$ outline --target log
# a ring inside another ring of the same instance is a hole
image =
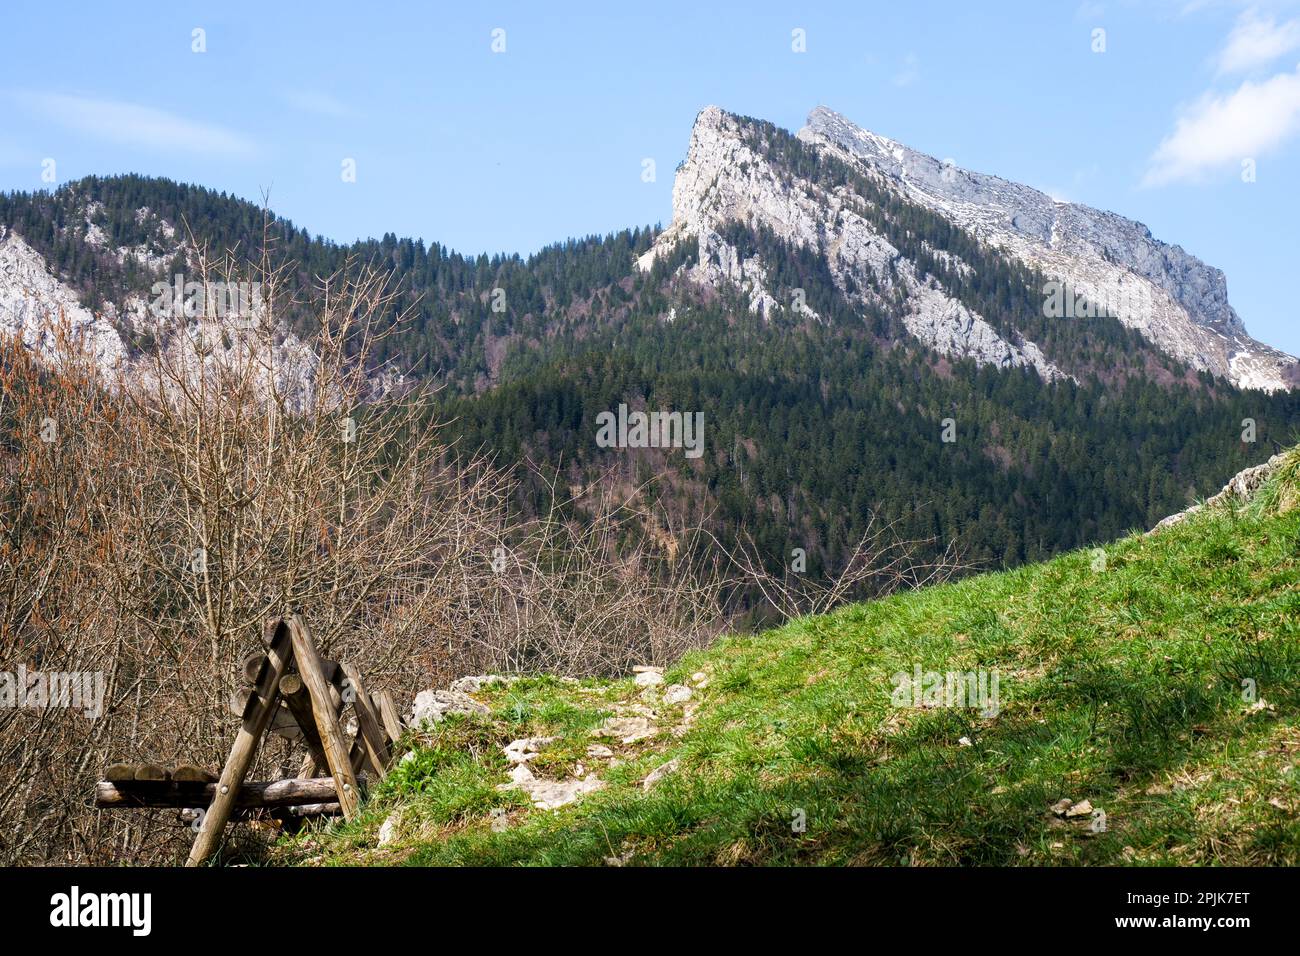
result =
[[[221,782],[213,782],[201,785],[136,788],[125,782],[119,783],[105,780],[96,782],[93,805],[100,809],[133,809],[157,807],[198,808],[216,800]],[[267,781],[248,781],[243,784],[230,802],[230,809],[275,808],[337,802],[333,777],[320,777]],[[213,815],[210,808],[204,822]]]
[[[385,691],[379,691],[371,693],[371,698],[376,703],[388,737],[391,744],[396,744],[404,730],[399,713],[390,695]]]
[[[298,726],[299,731],[314,766],[326,767],[327,763],[323,745],[317,729],[312,709],[311,696],[299,674],[289,673],[281,678],[279,688],[288,710]]]
[[[263,661],[266,655],[264,651],[253,651],[246,655],[241,662],[240,671],[245,686],[252,687],[256,685]]]
[[[177,783],[215,783],[218,779],[218,775],[209,771],[190,764],[181,764],[172,769],[170,779]]]
[[[336,786],[336,797],[348,822],[355,818],[359,804],[358,781],[348,758],[348,746],[336,715],[331,705],[328,683],[322,669],[321,659],[306,621],[299,614],[293,613],[286,618],[298,671],[308,689],[317,730]]]
[[[216,849],[257,751],[258,746],[277,707],[279,679],[288,668],[293,655],[293,639],[288,626],[282,621],[277,626],[259,673],[256,693],[250,696],[240,729],[219,780],[214,786],[214,794],[187,860],[186,866],[196,866],[206,861]]]
[[[265,816],[278,820],[295,819],[306,819],[324,816],[337,816],[341,813],[338,802],[326,802],[274,808],[237,808],[232,815],[232,819],[243,821],[255,819]],[[197,808],[183,808],[178,812],[177,821],[183,825],[192,825],[201,810]]]
[[[365,746],[369,765],[376,777],[381,777],[386,770],[390,757],[385,737],[369,694],[365,688],[359,671],[353,665],[343,664],[343,671],[350,682],[354,693],[353,707],[358,723],[358,736],[362,739]]]

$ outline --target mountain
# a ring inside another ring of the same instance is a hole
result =
[[[675,184],[671,225],[567,240],[530,255],[471,256],[392,234],[348,244],[329,242],[259,206],[201,187],[141,176],[91,177],[46,193],[0,195],[0,326],[40,348],[42,314],[57,310],[91,334],[104,361],[134,362],[158,345],[147,317],[155,283],[192,278],[201,250],[255,259],[264,245],[290,296],[308,290],[315,277],[366,263],[391,271],[392,315],[411,313],[379,345],[377,360],[440,388],[427,411],[460,450],[486,452],[503,466],[534,465],[541,474],[524,479],[517,505],[535,510],[564,488],[575,519],[589,513],[593,483],[613,483],[631,506],[663,513],[643,533],[659,541],[669,528],[701,523],[727,548],[750,539],[770,570],[781,571],[800,550],[810,577],[842,569],[874,517],[938,548],[954,539],[977,566],[1013,566],[1147,527],[1297,439],[1300,392],[1284,387],[1295,361],[1247,339],[1227,301],[1222,275],[1115,215],[1059,205],[1033,190],[937,164],[818,110],[799,134],[711,107],[698,114]],[[705,442],[698,457],[673,448],[607,448],[597,442],[602,416],[620,407],[702,414]],[[314,320],[304,295],[274,317],[278,336],[295,349]],[[1149,314],[1122,310],[1145,295],[1159,306]]]
[[[1063,374],[1021,330],[1000,330],[964,303],[927,259],[937,257],[948,272],[967,278],[973,265],[952,252],[922,244],[920,257],[895,235],[897,223],[878,214],[891,197],[902,197],[952,224],[981,246],[1036,270],[1044,276],[1043,305],[1049,317],[1071,322],[1077,296],[1086,301],[1088,314],[1111,314],[1169,356],[1245,388],[1282,389],[1300,383],[1298,360],[1252,339],[1228,301],[1224,274],[1177,248],[1154,239],[1146,227],[1115,214],[1058,201],[1030,187],[959,168],[861,128],[823,106],[813,110],[797,138],[820,162],[813,162],[788,142],[771,154],[784,135],[710,106],[700,113],[674,187],[672,224],[641,263],[643,267],[685,239],[699,243],[701,262],[694,274],[698,281],[743,283],[750,291],[750,307],[765,313],[778,304],[764,282],[772,265],[740,258],[722,234],[729,223],[770,230],[780,239],[826,256],[837,290],[856,303],[877,302],[900,289],[910,303],[902,318],[911,334],[942,353],[1000,367],[1032,366],[1048,381]]]

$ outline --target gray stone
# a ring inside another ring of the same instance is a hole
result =
[[[453,682],[450,686],[451,690],[467,694],[474,694],[487,687],[513,683],[520,678],[516,675],[492,675],[465,676]]]
[[[691,699],[692,695],[692,691],[689,687],[679,684],[668,685],[663,692],[663,702],[670,705],[683,703]]]
[[[490,712],[488,707],[460,691],[429,689],[421,692],[416,696],[410,722],[415,725],[440,722],[447,714],[463,714],[475,716],[487,716]]]
[[[593,735],[620,739],[622,743],[629,744],[652,737],[658,733],[658,729],[645,717],[615,717],[609,719],[600,727],[593,731]]]
[[[554,741],[556,737],[532,737],[515,740],[503,748],[503,752],[509,764],[524,764],[538,756],[541,748]]]
[[[642,785],[644,790],[648,791],[662,781],[665,777],[678,771],[680,767],[680,762],[679,758],[675,758],[660,766],[650,773],[644,780]]]
[[[496,788],[502,791],[517,789],[524,791],[537,809],[549,810],[558,808],[573,802],[585,794],[598,791],[605,787],[605,782],[594,777],[561,781],[548,780],[535,777],[525,764],[519,764],[511,771],[509,783],[500,785]]]

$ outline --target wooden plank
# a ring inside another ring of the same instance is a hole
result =
[[[370,771],[369,753],[359,732],[351,742],[349,753],[349,764],[357,775]]]
[[[321,660],[307,623],[301,615],[292,612],[287,619],[298,671],[310,695],[314,720],[330,770],[336,785],[336,797],[346,819],[350,821],[356,817],[359,803],[358,781],[348,758],[348,746],[337,716],[332,707],[328,684],[322,671]]]
[[[281,621],[275,631],[259,674],[255,695],[250,695],[239,732],[215,788],[215,793],[201,824],[186,865],[197,866],[206,861],[216,849],[236,802],[241,787],[255,757],[258,745],[273,715],[278,699],[278,683],[293,657],[293,640],[290,628]]]
[[[323,745],[316,727],[311,704],[311,698],[300,675],[290,672],[281,678],[279,688],[282,699],[286,702],[287,708],[299,727],[302,739],[314,764],[323,767],[327,766]]]
[[[396,744],[402,735],[404,728],[398,711],[389,693],[385,691],[376,691],[371,694],[371,698],[376,703],[390,744]]]
[[[385,736],[369,694],[366,690],[360,674],[353,665],[343,664],[343,670],[354,692],[353,706],[358,722],[358,736],[361,737],[366,748],[369,765],[377,778],[382,777],[389,763],[390,755]]]
[[[215,800],[222,782],[183,786],[176,785],[136,787],[124,782],[98,781],[95,786],[94,806],[101,809],[132,809],[158,807],[196,808]],[[319,803],[336,802],[335,780],[329,776],[317,778],[299,778],[271,781],[246,781],[230,803],[230,809],[270,808]],[[210,807],[207,816],[211,816]]]
[[[337,816],[341,813],[338,802],[323,802],[308,804],[270,808],[237,808],[231,816],[238,820],[250,820],[265,816],[275,819],[306,819],[324,816]],[[199,818],[200,810],[196,808],[181,808],[177,815],[177,821],[184,825],[192,825],[195,820]]]

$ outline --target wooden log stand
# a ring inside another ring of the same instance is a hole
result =
[[[113,764],[95,785],[93,806],[105,809],[170,807],[180,809],[180,822],[199,826],[186,866],[204,864],[216,850],[231,819],[246,820],[265,814],[285,822],[338,814],[351,821],[357,813],[364,781],[381,777],[393,760],[393,750],[404,729],[391,698],[386,693],[367,693],[358,669],[321,658],[306,621],[296,612],[268,624],[264,651],[244,657],[238,672],[249,687],[240,712],[241,725],[220,775],[187,764],[168,769],[158,764]],[[302,774],[293,780],[245,781],[264,737],[271,731],[306,748]],[[357,722],[356,738],[349,742],[341,724],[341,711],[350,704]]]

